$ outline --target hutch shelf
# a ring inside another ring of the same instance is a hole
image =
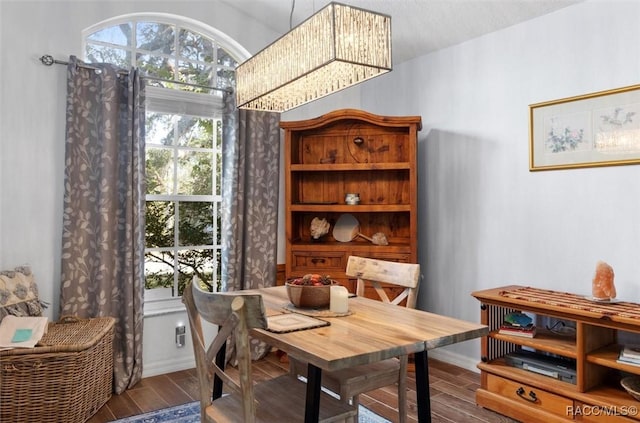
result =
[[[489,326],[490,334],[481,341],[481,362],[477,365],[481,371],[481,385],[476,394],[476,404],[523,422],[562,422],[566,421],[628,423],[640,421],[640,403],[620,386],[620,380],[625,376],[640,375],[640,366],[624,364],[617,361],[620,350],[626,343],[638,343],[640,331],[640,304],[626,302],[599,303],[580,295],[521,286],[508,286],[475,292],[473,296],[481,302],[481,322]],[[533,370],[524,370],[505,359],[507,355],[524,349],[575,364],[575,380],[559,378],[556,371],[534,365]],[[505,314],[518,310],[531,315],[537,323],[538,334],[532,339],[510,335],[499,335],[498,330]]]
[[[286,278],[300,277],[308,273],[327,274],[354,292],[356,280],[350,280],[345,274],[347,259],[351,255],[403,262],[417,262],[417,134],[421,127],[421,118],[417,116],[392,117],[375,115],[361,110],[342,109],[308,120],[280,122],[285,134],[285,184]],[[344,214],[352,214],[359,224],[359,233],[367,237],[379,232],[386,236],[389,245],[375,245],[360,235],[348,242],[339,242],[332,236],[336,221]],[[331,228],[327,234],[317,239],[311,236],[310,225],[314,218],[325,219]],[[359,193],[360,202],[356,204],[346,204],[346,193]]]

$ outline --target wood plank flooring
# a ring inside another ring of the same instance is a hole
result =
[[[430,359],[429,364],[432,416],[433,423],[517,423],[516,421],[477,406],[475,402],[475,391],[479,384],[479,374],[439,361]],[[198,392],[196,373],[193,369],[145,378],[133,388],[120,395],[114,395],[87,423],[103,423],[126,417],[197,400]],[[397,421],[397,389],[391,386],[360,396],[360,403],[378,414],[393,422]],[[268,355],[265,359],[254,363],[254,380],[269,378],[285,373],[288,369],[288,363],[275,352]],[[417,414],[415,384],[413,373],[409,373],[408,412],[408,422],[417,422]]]

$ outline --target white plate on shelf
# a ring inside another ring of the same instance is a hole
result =
[[[358,236],[360,230],[360,226],[358,221],[356,217],[351,214],[346,213],[339,216],[335,224],[333,230],[333,236],[337,241],[342,242],[350,242]]]
[[[615,299],[616,298],[610,299],[602,299],[596,298],[592,296],[585,296],[584,298],[592,302],[606,304],[612,304],[621,302],[621,300]]]

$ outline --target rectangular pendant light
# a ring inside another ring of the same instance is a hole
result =
[[[332,2],[302,23],[236,68],[236,98],[238,107],[242,108],[283,112],[385,73],[392,70],[391,41],[391,20],[389,16],[338,3]]]

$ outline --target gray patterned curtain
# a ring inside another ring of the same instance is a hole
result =
[[[144,193],[144,90],[136,70],[125,72],[110,64],[92,64],[98,71],[87,68],[72,55],[67,70],[67,97],[65,179],[62,245],[61,314],[85,317],[111,316],[116,318],[114,348],[114,391],[119,394],[140,380],[142,372],[142,348],[144,273]]]
[[[279,188],[280,114],[276,113],[236,109],[235,94],[226,94],[223,124],[222,211],[222,291],[231,291],[272,286],[276,284],[277,225]],[[252,355],[255,360],[268,353],[266,344],[252,339]]]

